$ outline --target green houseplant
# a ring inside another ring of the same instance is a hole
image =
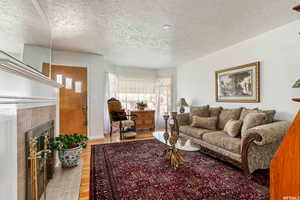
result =
[[[69,168],[77,166],[79,162],[82,149],[86,147],[88,138],[84,135],[76,134],[73,134],[69,135],[61,135],[57,137],[56,136],[51,144],[52,149],[58,151],[58,156],[63,168]]]
[[[141,110],[143,110],[148,106],[147,103],[146,103],[142,101],[141,102],[137,102],[136,104],[138,109]]]

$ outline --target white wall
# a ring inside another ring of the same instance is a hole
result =
[[[49,48],[32,45],[25,44],[24,46],[23,53],[23,62],[28,65],[38,70],[38,71],[42,71],[43,62],[44,63],[50,63],[51,55],[51,49]]]
[[[0,138],[0,159],[1,163],[0,172],[0,189],[1,199],[5,199],[16,200],[17,198],[17,162],[18,164],[17,157],[17,118],[15,105],[0,105],[0,133],[1,131]]]
[[[234,107],[242,106],[249,107],[257,107],[267,109],[277,109],[277,119],[285,119],[292,120],[300,106],[300,104],[291,101],[291,97],[300,97],[300,89],[292,89],[293,83],[300,78],[300,38],[298,33],[300,32],[300,19],[294,22],[278,28],[251,39],[247,40],[235,45],[201,58],[196,59],[177,68],[177,77],[178,97],[185,97],[191,105],[209,104],[213,106]],[[256,61],[261,61],[261,103],[217,103],[215,100],[215,71],[249,63]]]
[[[104,89],[105,81],[105,65],[104,61],[103,56],[94,54],[81,53],[66,51],[52,50],[52,56],[51,63],[54,65],[77,66],[82,67],[87,67],[88,73],[88,135],[90,139],[102,138],[104,137],[103,130],[104,97],[105,87]]]

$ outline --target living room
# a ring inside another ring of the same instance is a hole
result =
[[[300,2],[281,0],[224,1],[214,0],[184,2],[180,1],[96,0],[80,1],[52,0],[1,0],[0,40],[0,131],[0,160],[2,164],[0,172],[0,187],[1,199],[18,200],[31,200],[46,199],[50,200],[159,199],[196,199],[257,200],[261,199],[282,200],[300,200],[300,117],[299,111],[300,65],[299,52]]]

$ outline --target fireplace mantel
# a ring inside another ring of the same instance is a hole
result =
[[[38,81],[45,84],[55,87],[60,88],[63,86],[54,81],[49,79],[48,77],[42,74],[26,65],[20,62],[13,61],[9,59],[0,59],[0,69],[4,71],[12,73],[29,79]]]
[[[58,90],[63,86],[50,79],[44,75],[23,63],[15,61],[9,58],[0,58],[0,104],[10,104],[43,103],[56,102],[57,98]]]

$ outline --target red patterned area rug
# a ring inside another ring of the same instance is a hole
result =
[[[170,167],[169,163],[162,155],[165,145],[153,139],[149,140],[121,143],[94,145],[92,147],[91,165],[90,200],[191,200],[262,200],[268,199],[268,188],[259,183],[267,183],[263,179],[267,179],[267,175],[261,174],[254,179],[247,179],[243,174],[241,170],[212,158],[199,152],[184,152],[185,162],[183,166],[176,170]]]

